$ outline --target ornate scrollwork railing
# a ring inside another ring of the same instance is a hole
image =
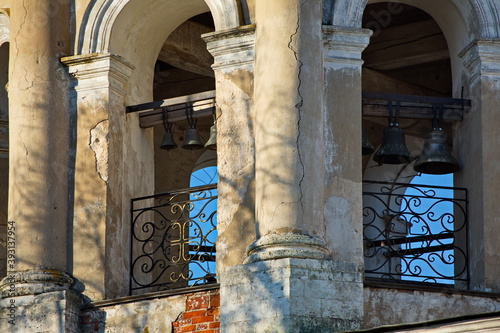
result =
[[[468,221],[467,208],[467,189],[421,185],[364,181],[363,197],[365,277],[402,282],[421,282],[460,285],[460,288],[467,288],[468,270],[467,225]]]
[[[216,252],[215,245],[217,235],[216,220],[217,185],[213,184],[185,189],[157,195],[132,199],[131,206],[131,241],[130,294],[167,290],[201,285],[216,282],[215,267]]]

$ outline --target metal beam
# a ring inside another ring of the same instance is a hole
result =
[[[362,112],[364,116],[373,116],[388,117],[388,105],[391,100],[394,106],[396,102],[400,102],[399,117],[404,118],[414,118],[433,119],[433,107],[441,105],[443,109],[443,119],[448,120],[463,120],[463,116],[465,109],[471,106],[471,100],[465,99],[408,95],[382,93],[362,92],[363,102]]]
[[[126,107],[126,113],[130,113],[139,112],[139,124],[141,128],[145,128],[157,125],[163,123],[163,111],[165,110],[168,114],[168,122],[175,122],[187,119],[186,118],[187,106],[192,106],[193,110],[193,118],[205,117],[212,116],[215,111],[215,90],[179,97],[152,102],[135,105]]]

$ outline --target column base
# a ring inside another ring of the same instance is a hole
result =
[[[19,272],[11,272],[0,282],[0,291],[1,295],[0,304],[0,332],[60,332],[77,333],[79,328],[79,308],[82,301],[75,291],[70,290],[74,280],[66,273],[54,270],[31,270]]]
[[[35,295],[27,295],[0,299],[0,331],[5,333],[24,332],[56,332],[75,333],[79,332],[80,298],[72,291],[66,290],[64,291],[56,291]]]
[[[34,295],[56,291],[69,290],[74,281],[69,275],[63,272],[54,270],[29,270],[31,271],[12,272],[8,273],[6,277],[0,282],[0,292],[1,298],[29,295]]]
[[[361,269],[354,264],[329,260],[287,258],[254,262],[226,268],[220,275],[221,287],[221,331],[246,333],[255,332],[282,332],[295,333],[337,332],[361,329],[363,320],[363,282]]]
[[[262,237],[248,247],[247,252],[247,258],[245,259],[245,263],[249,263],[268,260],[287,258],[313,259],[322,260],[327,259],[331,256],[326,246],[325,242],[321,239],[305,235],[295,234],[271,234]]]

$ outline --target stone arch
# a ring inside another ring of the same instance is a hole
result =
[[[239,1],[231,0],[94,0],[89,6],[81,24],[79,40],[76,52],[78,54],[105,53],[115,54],[125,59],[136,68],[128,81],[127,104],[135,104],[151,100],[152,96],[151,84],[154,74],[154,65],[163,44],[171,32],[182,23],[192,17],[205,12],[211,12],[217,30],[231,29],[240,25],[240,11]]]
[[[500,12],[497,4],[493,1],[469,0],[449,0],[441,2],[438,7],[433,0],[399,0],[395,1],[381,0],[356,0],[352,1],[342,0],[324,0],[324,13],[323,22],[330,25],[357,28],[361,28],[363,14],[367,4],[382,2],[402,3],[416,7],[430,14],[440,27],[447,41],[452,69],[453,91],[454,95],[459,96],[463,83],[461,79],[464,75],[463,60],[460,58],[463,50],[472,42],[477,39],[492,39],[500,37]]]
[[[0,45],[1,47],[4,43],[8,43],[10,40],[10,21],[9,16],[5,13],[0,11]]]
[[[83,18],[78,39],[76,54],[83,54],[99,52],[109,52],[110,46],[118,28],[117,26],[127,7],[133,8],[137,11],[136,18],[141,18],[139,14],[143,14],[143,18],[148,17],[154,19],[142,24],[156,24],[155,17],[160,16],[165,17],[165,13],[175,13],[169,21],[174,25],[178,24],[183,21],[186,14],[195,15],[200,13],[209,9],[213,16],[216,30],[223,30],[237,27],[241,24],[239,3],[235,0],[193,0],[177,1],[135,0],[93,0],[89,5]],[[160,15],[153,15],[155,11]]]
[[[440,8],[452,5],[459,11],[465,24],[463,28],[474,33],[476,38],[496,38],[500,37],[500,32],[499,9],[495,1],[470,0],[466,1],[456,0],[451,0],[442,3],[446,6],[436,6],[435,3],[429,0],[399,0],[399,2],[414,6],[422,9],[426,11],[430,14],[439,22],[442,15],[450,15],[449,12],[440,11]],[[382,2],[381,1],[359,0],[341,0],[337,1],[331,0],[325,0],[324,3],[325,12],[324,23],[334,25],[359,28],[361,27],[361,21],[364,9],[368,3]]]

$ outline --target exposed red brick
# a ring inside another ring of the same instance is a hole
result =
[[[187,319],[183,319],[176,322],[178,322],[180,326],[184,326],[189,325],[191,324],[192,320],[191,318]]]
[[[206,315],[212,316],[217,315],[219,315],[219,308],[211,308],[206,311]]]
[[[190,311],[183,313],[184,319],[189,319],[197,317],[205,316],[206,310],[193,310],[195,311]]]
[[[218,295],[212,295],[210,298],[210,307],[219,307],[220,305],[220,295],[216,294]]]
[[[209,328],[209,327],[208,323],[202,323],[197,325],[196,326],[196,330],[197,332],[201,330],[205,330]]]
[[[216,292],[210,292],[196,293],[188,295],[186,299],[186,311],[181,313],[178,317],[176,321],[172,323],[173,333],[219,333],[220,331],[219,315],[220,297],[217,290]]]
[[[196,326],[194,325],[190,325],[188,326],[178,327],[180,328],[176,329],[178,333],[188,333],[195,332]]]
[[[200,316],[202,317],[192,318],[192,323],[195,324],[204,323],[213,322],[214,320],[214,316]]]
[[[194,297],[188,297],[186,301],[186,309],[187,311],[199,309],[205,309],[208,307],[209,301],[209,296],[198,296]]]
[[[220,326],[220,322],[213,322],[209,323],[209,328],[219,328]]]

